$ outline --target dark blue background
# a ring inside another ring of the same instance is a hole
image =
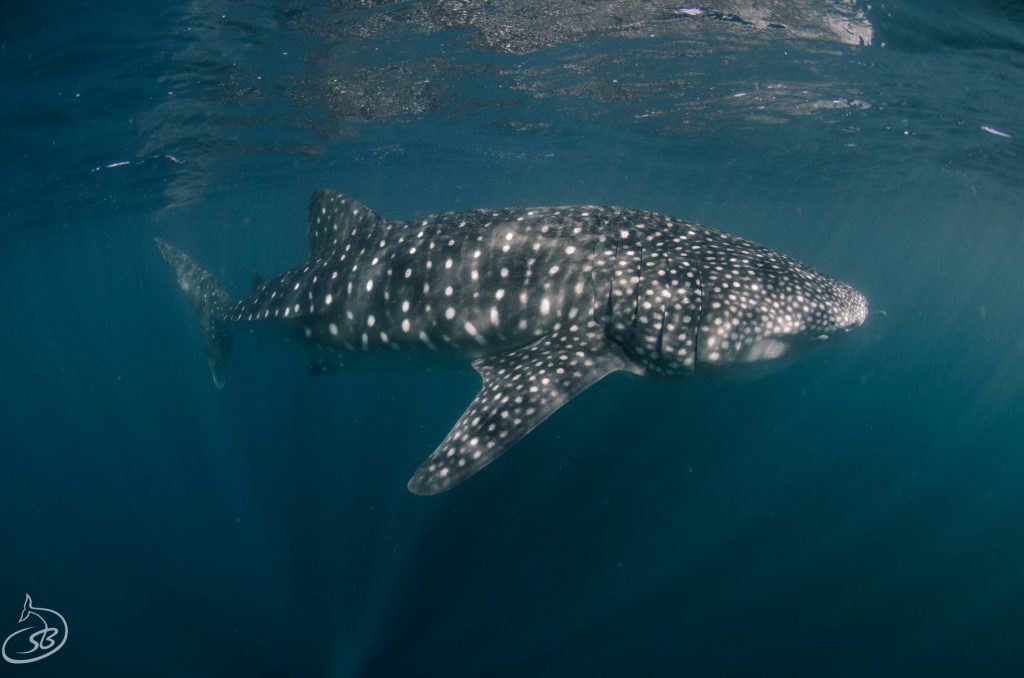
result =
[[[612,119],[575,118],[545,98],[517,105],[513,118],[554,121],[540,132],[510,133],[486,107],[367,122],[312,154],[232,152],[199,136],[153,146],[155,100],[174,68],[166,49],[185,37],[174,5],[150,16],[84,4],[61,16],[54,5],[3,4],[3,231],[0,236],[0,637],[15,630],[24,593],[66,615],[71,637],[62,652],[32,667],[0,666],[4,675],[767,675],[792,676],[1020,675],[1024,596],[1024,324],[1024,197],[1021,193],[1021,18],[1016,3],[989,3],[969,18],[954,4],[893,3],[872,13],[880,45],[820,53],[746,65],[743,78],[811,69],[835,90],[873,102],[870,110],[789,119],[779,126],[734,120],[689,135]],[[858,286],[876,311],[858,334],[782,372],[748,383],[654,383],[616,374],[576,399],[471,482],[435,499],[409,495],[404,482],[450,427],[478,387],[472,371],[340,372],[312,379],[300,357],[238,337],[226,389],[217,392],[210,381],[196,324],[150,239],[159,234],[196,256],[236,294],[246,293],[252,269],[272,275],[304,259],[304,201],[317,185],[347,191],[388,217],[404,218],[476,206],[612,203],[663,211],[759,240]],[[564,46],[495,62],[555,63],[566,56]],[[629,48],[629,41],[594,39],[578,49],[600,53]],[[286,144],[287,129],[244,131]],[[193,177],[196,165],[216,161],[216,171]],[[1009,139],[983,132],[982,124],[1012,132]],[[132,165],[92,171],[123,159]]]

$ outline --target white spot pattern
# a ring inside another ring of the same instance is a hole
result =
[[[570,399],[609,373],[626,367],[625,360],[618,351],[607,345],[599,325],[595,323],[585,330],[551,334],[523,348],[481,359],[473,363],[483,380],[482,388],[440,446],[426,459],[409,481],[409,489],[418,494],[435,494],[446,490],[479,471]]]
[[[414,222],[388,222],[351,198],[322,189],[311,196],[309,227],[310,254],[304,265],[258,286],[250,297],[232,304],[223,294],[217,317],[238,323],[299,318],[310,341],[337,350],[424,350],[453,352],[473,358],[485,381],[481,393],[453,431],[409,485],[417,491],[441,491],[480,468],[574,394],[612,368],[656,376],[682,376],[772,360],[863,323],[867,304],[857,291],[786,256],[740,238],[658,214],[607,207],[575,207],[487,210],[440,214]],[[191,291],[205,279],[185,267],[178,280],[190,296],[204,300],[214,293]],[[451,464],[434,458],[442,449]]]

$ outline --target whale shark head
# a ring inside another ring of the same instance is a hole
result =
[[[869,307],[864,296],[852,286],[817,271],[787,256],[734,236],[716,233],[703,263],[703,311],[697,333],[696,371],[717,376],[761,372],[787,364],[831,340],[844,336],[865,322]]]

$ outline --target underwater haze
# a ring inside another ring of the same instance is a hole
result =
[[[1024,676],[1024,6],[1019,0],[572,1],[552,0],[73,2],[0,1],[0,436],[0,639],[19,631],[25,596],[66,618],[65,646],[30,666],[0,662],[0,674],[139,676]],[[447,433],[480,386],[472,368],[360,369],[311,376],[306,354],[260,343],[238,330],[224,390],[213,386],[195,316],[152,241],[157,236],[183,248],[239,298],[251,292],[253,271],[270,278],[305,261],[307,200],[316,187],[343,191],[389,219],[412,219],[450,210],[588,204],[654,210],[760,242],[851,284],[870,301],[870,317],[846,339],[761,379],[653,381],[615,373],[574,399],[474,478],[438,497],[415,496],[405,482]]]

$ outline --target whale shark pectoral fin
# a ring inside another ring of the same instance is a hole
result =
[[[581,332],[550,334],[525,347],[478,360],[472,364],[484,380],[480,391],[441,444],[418,468],[408,483],[409,491],[420,495],[431,495],[443,492],[467,479],[492,461],[568,401],[611,372],[628,368],[619,350],[606,342],[600,332],[592,330],[588,335]]]

